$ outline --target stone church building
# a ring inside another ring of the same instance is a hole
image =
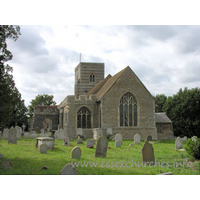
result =
[[[75,80],[74,95],[69,95],[57,106],[35,106],[32,129],[38,131],[43,128],[48,128],[54,130],[58,130],[63,129],[71,138],[75,138],[79,135],[82,135],[86,138],[92,138],[97,135],[100,136],[114,135],[118,133],[121,133],[124,139],[132,139],[136,133],[140,134],[141,139],[146,139],[147,135],[151,135],[154,140],[161,139],[173,139],[174,137],[172,127],[172,123],[165,113],[155,113],[155,100],[151,94],[129,66],[125,68],[113,76],[109,75],[104,78],[104,63],[94,63],[80,62],[75,69]]]

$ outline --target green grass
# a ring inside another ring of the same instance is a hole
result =
[[[153,167],[149,166],[143,167],[145,166],[136,167],[134,163],[131,167],[131,163],[135,162],[141,165],[142,161],[142,156],[141,151],[144,141],[142,141],[140,145],[129,146],[130,142],[134,144],[134,140],[123,140],[121,148],[115,148],[115,141],[108,141],[108,146],[111,146],[111,149],[107,149],[107,158],[95,158],[95,147],[92,149],[86,147],[86,142],[84,139],[83,144],[76,144],[76,140],[70,141],[70,146],[62,146],[62,140],[55,140],[55,149],[47,151],[47,154],[40,154],[39,149],[35,147],[36,143],[36,139],[22,139],[17,141],[17,144],[8,144],[6,140],[0,140],[0,153],[3,154],[4,158],[0,160],[0,175],[59,175],[60,171],[67,163],[76,162],[76,163],[80,162],[88,164],[88,166],[81,167],[81,164],[77,167],[79,175],[150,175],[168,172],[173,172],[174,175],[200,175],[200,162],[190,157],[186,151],[180,152],[182,151],[175,150],[175,141],[170,140],[156,141],[152,141],[154,150],[154,156],[157,162],[161,163],[165,161],[164,167],[158,165]],[[70,159],[71,151],[74,146],[79,146],[82,151],[81,159]],[[1,166],[8,158],[13,165],[12,169],[5,170]],[[189,162],[184,163],[184,167],[180,166],[176,166],[176,162],[183,162],[187,157]],[[89,165],[93,163],[98,165],[96,167],[92,167]],[[43,166],[47,166],[49,169],[42,169]],[[187,142],[183,141],[183,149]],[[167,166],[168,161],[168,168]]]

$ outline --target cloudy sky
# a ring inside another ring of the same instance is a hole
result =
[[[80,61],[80,52],[82,62],[101,62],[105,63],[105,77],[109,74],[113,75],[129,65],[152,95],[163,94],[170,96],[177,93],[179,89],[185,87],[192,88],[199,87],[200,83],[200,26],[179,26],[155,25],[157,26],[148,25],[120,26],[122,25],[113,26],[109,25],[105,26],[77,26],[69,25],[70,26],[61,25],[53,26],[21,25],[21,35],[17,41],[7,40],[8,48],[13,54],[13,59],[9,63],[14,69],[13,74],[16,85],[25,100],[26,107],[38,94],[45,94],[54,95],[54,100],[59,104],[68,95],[74,95],[74,70]]]

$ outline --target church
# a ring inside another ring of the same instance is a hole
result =
[[[114,135],[118,133],[122,134],[123,139],[132,139],[137,132],[143,140],[149,135],[151,135],[153,140],[170,139],[174,139],[172,123],[165,113],[155,113],[155,99],[140,80],[130,67],[128,66],[116,74],[112,76],[110,74],[104,77],[104,63],[80,62],[75,69],[75,80],[74,95],[68,95],[58,106],[35,106],[32,126],[32,130],[39,132],[41,128],[55,130],[64,130],[65,134],[75,139],[78,135],[82,135],[86,138],[92,138],[97,136],[103,136]]]

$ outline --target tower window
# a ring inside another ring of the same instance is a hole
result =
[[[90,74],[90,82],[95,82],[95,76],[92,72],[92,74]]]

